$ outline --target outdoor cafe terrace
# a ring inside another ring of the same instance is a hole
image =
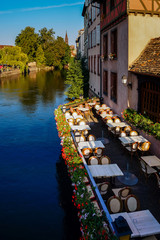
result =
[[[140,204],[139,210],[149,210],[156,220],[160,223],[160,189],[157,184],[157,180],[154,173],[149,176],[145,175],[141,168],[140,159],[140,155],[136,153],[127,151],[126,147],[123,141],[119,139],[120,135],[115,133],[111,127],[110,129],[110,125],[105,122],[103,117],[104,111],[101,116],[101,112],[93,106],[91,107],[89,111],[85,110],[85,106],[81,107],[81,111],[85,124],[89,126],[88,135],[92,135],[95,136],[95,140],[102,140],[102,144],[104,145],[103,152],[103,156],[107,156],[111,160],[110,164],[117,164],[122,173],[131,175],[120,176],[120,175],[113,178],[106,177],[104,178],[96,178],[94,174],[97,174],[93,171],[91,172],[97,185],[103,180],[109,182],[109,186],[106,194],[102,195],[102,197],[106,205],[110,197],[115,195],[114,189],[129,187],[131,191],[131,194],[135,195],[138,199]],[[83,141],[79,143],[75,141],[75,143],[82,154],[83,152],[83,146],[84,140],[80,140]],[[94,170],[95,166],[96,165],[90,166],[89,161],[85,156],[85,160],[88,164],[88,168]],[[73,124],[71,123],[71,127],[73,131],[73,137],[76,141],[75,130]],[[146,239],[143,237],[137,237],[135,234],[136,238],[132,237],[132,239]],[[126,210],[123,203],[123,207],[120,212],[126,212]],[[160,239],[160,235],[156,234],[156,239]],[[147,152],[142,158],[146,155],[154,155]],[[125,123],[123,122],[118,125],[122,125]],[[75,107],[73,111],[74,111],[78,108]],[[106,165],[102,165],[103,168]],[[97,161],[99,162],[100,157]],[[111,114],[114,115],[114,113]],[[160,228],[159,231],[160,234]]]

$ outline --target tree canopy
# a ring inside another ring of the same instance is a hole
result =
[[[22,52],[20,47],[14,46],[16,47],[6,47],[0,50],[0,64],[5,64],[13,66],[19,66],[22,71],[24,70],[26,65],[28,61],[28,58],[26,54]]]
[[[39,44],[39,37],[37,33],[35,33],[35,28],[29,27],[27,27],[23,30],[22,30],[20,34],[16,37],[15,42],[16,46],[17,46],[21,47],[23,52],[26,53],[30,62],[35,61],[36,61],[36,52],[38,48]]]
[[[84,77],[82,73],[82,70],[81,61],[74,61],[76,62],[72,62],[67,73],[67,75],[66,79],[65,84],[69,85],[67,91],[65,93],[68,97],[69,99],[76,98],[80,98],[78,97],[83,96],[83,83]]]
[[[48,29],[44,27],[40,31],[39,29],[39,33],[35,33],[35,29],[31,27],[27,27],[16,37],[15,42],[16,46],[17,46],[21,47],[23,52],[27,54],[29,61],[36,61],[38,65],[46,64],[48,66],[53,66],[57,68],[62,68],[70,62],[71,54],[70,47],[65,42],[63,38],[58,36],[56,40],[54,36],[55,33],[52,28],[48,30]]]

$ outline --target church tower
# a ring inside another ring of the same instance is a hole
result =
[[[65,43],[68,44],[68,39],[67,30],[66,32],[65,39]]]

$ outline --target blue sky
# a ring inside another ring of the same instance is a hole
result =
[[[82,13],[83,5],[84,1],[72,0],[40,0],[10,0],[6,1],[2,0],[0,6],[0,20],[1,24],[0,29],[0,45],[14,45],[16,36],[21,32],[21,30],[28,26],[34,27],[36,32],[45,26],[48,29],[53,28],[55,32],[55,36],[60,36],[64,38],[67,30],[70,45],[75,45],[75,41],[78,34],[78,30],[83,29],[83,20]]]

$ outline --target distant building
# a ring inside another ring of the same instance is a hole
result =
[[[68,39],[67,30],[66,32],[65,39],[65,43],[68,44],[69,44]]]
[[[73,45],[70,46],[71,53],[71,57],[75,57],[77,52],[75,46]]]
[[[89,21],[88,16],[88,0],[85,0],[83,8],[82,15],[84,18],[84,56],[85,56],[87,60],[87,65],[88,63],[88,19]]]
[[[92,3],[92,1],[90,0],[88,2],[88,48],[88,59],[89,77],[90,75],[89,82],[89,87],[91,92],[97,96],[101,97],[100,96],[100,50],[100,4],[98,3]]]
[[[82,29],[78,31],[78,36],[76,40],[76,43],[77,55],[80,55],[82,58],[84,55],[84,29]]]
[[[0,45],[0,49],[2,49],[6,47],[14,47],[11,45]]]

